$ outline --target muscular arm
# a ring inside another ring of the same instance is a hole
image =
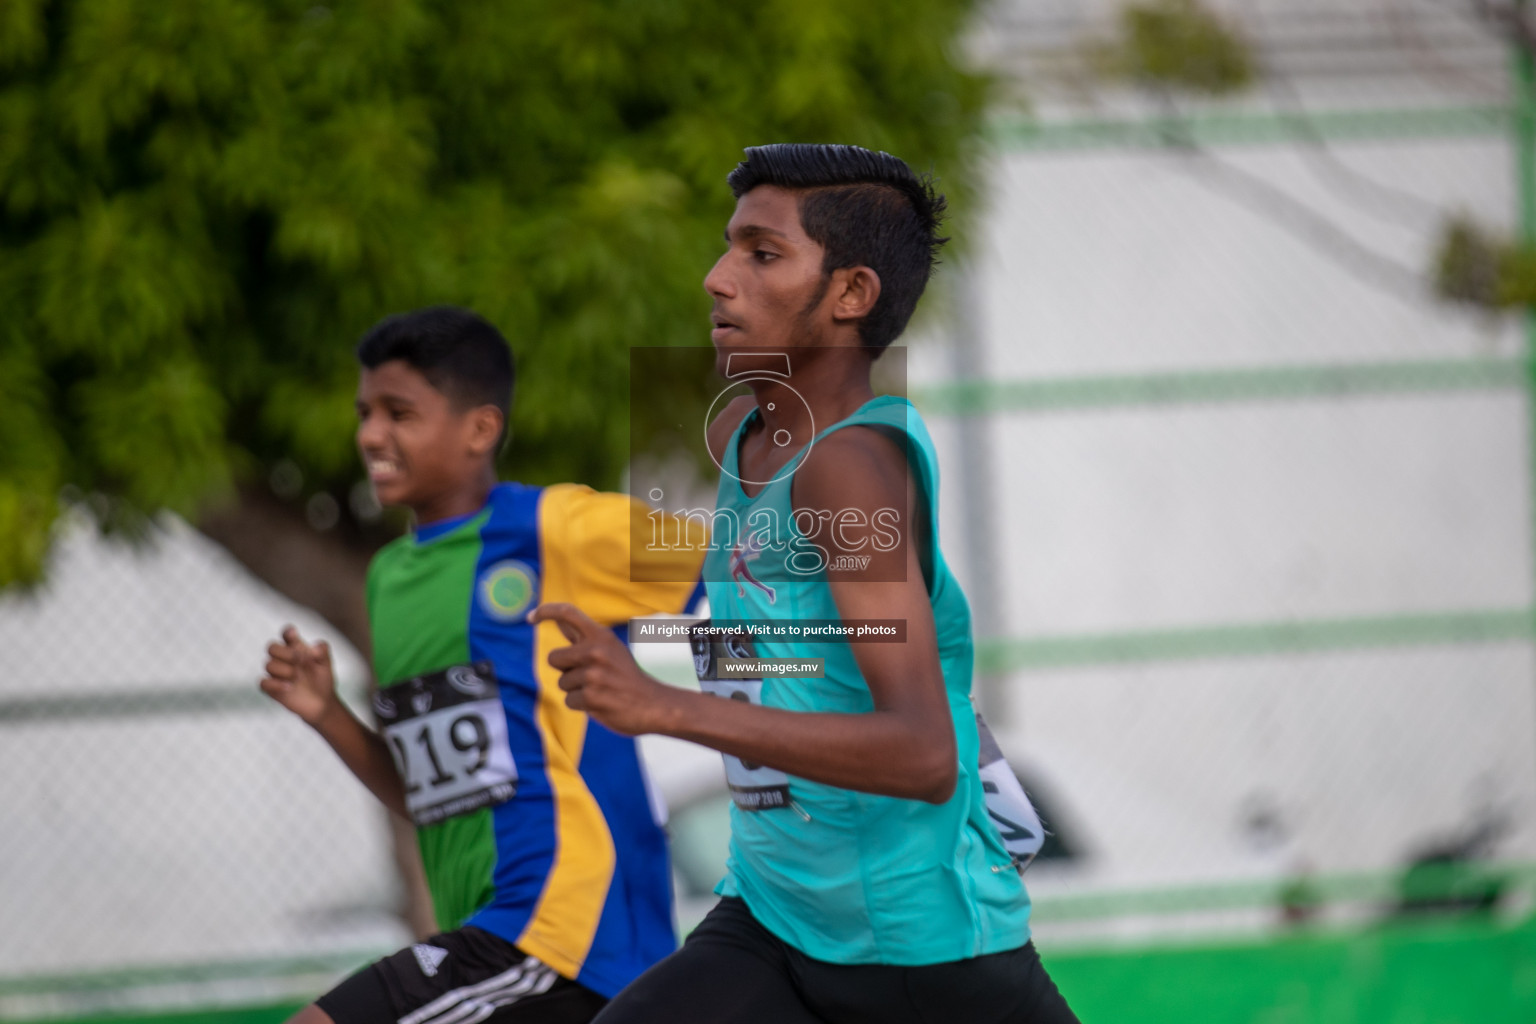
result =
[[[854,656],[869,687],[874,709],[864,714],[802,713],[762,707],[667,687],[642,674],[622,646],[579,624],[580,613],[565,606],[546,606],[537,615],[558,620],[574,645],[552,653],[550,663],[561,670],[569,702],[623,733],[656,732],[689,740],[798,776],[842,788],[940,803],[953,792],[957,771],[954,732],[939,662],[934,624],[915,545],[906,541],[913,510],[904,455],[897,445],[874,430],[847,427],[823,440],[794,478],[795,508],[826,522],[845,509],[859,510],[865,522],[880,508],[900,509],[903,541],[890,551],[860,549],[872,559],[864,570],[828,572],[832,595],[842,618],[901,618],[907,622],[905,643],[853,644]],[[846,529],[847,540],[857,541],[859,530]]]
[[[308,645],[291,625],[283,631],[282,641],[269,646],[265,677],[259,682],[262,691],[306,722],[329,744],[352,773],[393,813],[408,819],[402,784],[383,737],[361,723],[337,696],[329,648],[324,641]]]

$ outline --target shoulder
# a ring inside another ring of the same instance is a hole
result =
[[[375,552],[369,562],[367,571],[370,576],[386,570],[404,554],[410,547],[414,546],[414,541],[410,531],[387,542]]]
[[[646,510],[647,506],[630,495],[622,493],[598,491],[584,484],[564,483],[543,487],[540,501],[540,525],[546,544],[579,544],[595,535],[615,534],[627,539],[629,521]]]
[[[584,484],[572,483],[554,483],[537,488],[538,496],[541,503],[547,504],[552,502],[557,504],[573,501],[579,501],[589,495],[599,494],[594,489]]]
[[[377,550],[369,561],[365,575],[365,597],[370,604],[377,599],[381,586],[387,587],[392,572],[398,572],[398,564],[403,556],[415,544],[411,534],[407,533],[390,541]]]
[[[829,507],[840,505],[858,506],[882,498],[905,495],[908,464],[903,445],[886,429],[871,426],[852,425],[835,430],[818,441],[794,477],[794,501],[796,506]]]
[[[561,483],[544,486],[540,491],[539,500],[542,516],[546,524],[557,525],[607,510],[628,506],[634,500],[627,494],[599,491],[587,485],[575,483]]]
[[[560,487],[573,486],[564,484],[546,485],[531,485],[513,481],[500,481],[487,494],[485,505],[481,508],[481,514],[488,513],[493,517],[503,517],[524,508],[538,504],[547,492]]]
[[[742,395],[731,401],[715,418],[707,429],[707,439],[710,452],[716,462],[723,459],[731,437],[748,414],[757,407],[755,398],[750,395]]]

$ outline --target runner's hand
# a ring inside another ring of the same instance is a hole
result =
[[[529,617],[530,622],[554,621],[571,646],[556,649],[549,654],[548,663],[562,673],[558,684],[565,693],[567,707],[582,711],[614,731],[630,736],[659,731],[662,714],[672,689],[642,672],[627,647],[607,627],[601,626],[575,606],[567,603],[547,603],[537,607]]]
[[[315,727],[338,702],[329,646],[323,639],[312,645],[304,641],[294,626],[286,626],[282,632],[281,642],[270,644],[267,649],[266,676],[258,683],[262,691],[310,725]]]

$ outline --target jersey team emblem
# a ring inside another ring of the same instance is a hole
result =
[[[537,594],[536,575],[529,566],[519,560],[505,560],[490,567],[482,573],[477,590],[481,606],[487,615],[504,622],[520,619],[531,607]]]

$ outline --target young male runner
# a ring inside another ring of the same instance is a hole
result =
[[[513,373],[510,349],[493,326],[469,311],[442,307],[390,317],[360,341],[357,443],[379,502],[411,510],[415,529],[383,548],[370,565],[367,586],[380,733],[363,726],[337,698],[327,645],[305,643],[290,626],[271,648],[261,689],[316,729],[355,774],[391,810],[414,821],[441,934],[379,961],[339,985],[293,1019],[304,1024],[444,1024],[473,1021],[584,1022],[642,970],[675,949],[666,840],[655,819],[634,742],[566,706],[547,658],[561,638],[553,625],[533,626],[526,615],[540,600],[572,601],[608,627],[642,614],[683,610],[693,584],[630,583],[630,522],[650,511],[630,498],[568,484],[541,488],[497,482],[495,458],[505,433]],[[682,581],[697,573],[703,550],[634,553],[655,577]]]
[[[679,951],[643,975],[602,1012],[600,1024],[656,1022],[1071,1022],[1075,1019],[1028,942],[1029,898],[986,808],[978,761],[978,729],[970,703],[972,647],[968,606],[938,547],[935,451],[919,416],[905,399],[873,395],[871,363],[903,330],[932,270],[943,201],[898,158],[849,146],[778,145],[753,148],[728,179],[738,203],[726,231],[728,249],[703,282],[714,301],[712,337],[720,371],[771,357],[788,369],[751,375],[752,394],[730,405],[709,429],[710,450],[723,469],[705,578],[713,619],[791,624],[830,620],[896,620],[905,625],[903,643],[810,643],[755,635],[695,649],[706,689],[730,699],[668,687],[646,676],[611,635],[570,604],[543,605],[534,620],[558,622],[572,645],[549,655],[570,704],[624,734],[663,732],[722,750],[733,789],[732,836],[721,901]],[[731,686],[722,658],[825,658],[825,678],[763,678]]]

